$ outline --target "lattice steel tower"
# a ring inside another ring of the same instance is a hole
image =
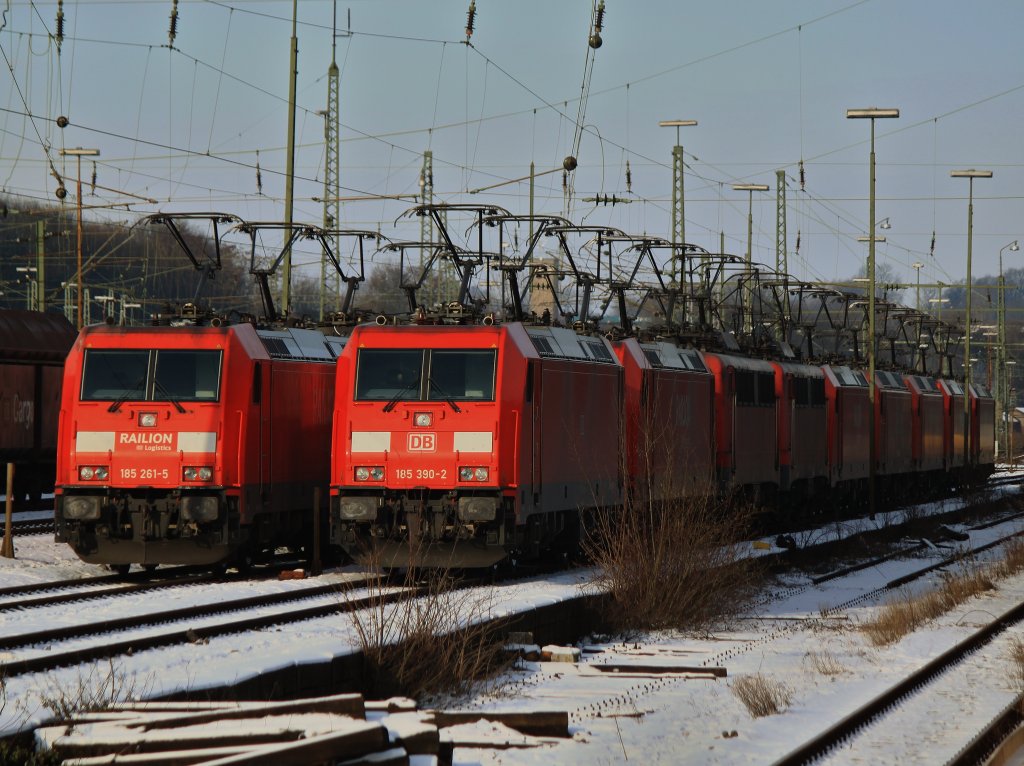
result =
[[[336,229],[340,227],[340,139],[339,135],[340,119],[339,71],[336,61],[336,3],[334,27],[332,34],[332,59],[328,71],[328,83],[327,108],[324,114],[325,120],[325,177],[323,223],[324,229]],[[321,254],[320,302],[320,319],[324,319],[326,279],[326,254]],[[335,256],[340,258],[340,237],[335,237],[333,244]],[[339,289],[335,289],[336,299]]]
[[[786,216],[786,182],[784,170],[777,170],[777,205],[776,228],[776,271],[782,274],[788,274],[788,270]]]

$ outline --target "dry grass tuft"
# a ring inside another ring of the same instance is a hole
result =
[[[1010,677],[1014,685],[1015,689],[1024,691],[1024,638],[1018,637],[1013,637],[1010,641],[1009,656],[1010,666]]]
[[[743,703],[751,715],[756,718],[777,714],[784,712],[792,701],[792,693],[785,685],[780,682],[758,673],[753,675],[741,676],[735,679],[731,686],[733,692]]]
[[[502,627],[488,620],[494,594],[480,595],[478,590],[460,588],[458,582],[445,571],[424,572],[411,569],[406,575],[407,592],[393,600],[383,584],[373,585],[373,604],[350,612],[364,658],[365,693],[383,697],[399,694],[421,700],[432,694],[464,694],[478,681],[494,678],[511,662],[504,650]]]
[[[874,619],[864,623],[862,628],[873,645],[882,646],[894,643],[927,622],[945,613],[956,606],[979,594],[995,588],[993,578],[1000,568],[999,564],[987,569],[964,561],[959,572],[943,574],[940,586],[935,590],[916,596],[906,596],[885,605]]]
[[[823,650],[819,652],[815,651],[808,652],[805,658],[814,670],[821,675],[834,676],[842,674],[845,670],[845,668],[834,655],[827,651]]]
[[[1024,538],[1016,537],[1004,544],[1002,548],[1004,554],[1002,559],[993,566],[993,576],[996,580],[1016,575],[1024,569]]]

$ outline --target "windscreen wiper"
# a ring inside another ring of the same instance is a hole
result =
[[[145,376],[142,376],[130,387],[124,391],[121,396],[114,400],[108,408],[108,412],[112,413],[116,413],[123,403],[134,396],[138,391],[139,386],[145,382]]]
[[[411,382],[401,389],[387,402],[382,411],[386,413],[393,410],[402,396],[410,391],[419,385],[419,377],[417,379]]]
[[[155,378],[154,380],[155,388],[167,398],[166,400],[173,404],[180,414],[184,414],[186,410],[171,394],[164,384],[161,383],[160,380]]]
[[[461,413],[461,408],[455,403],[454,399],[435,382],[434,382],[432,378],[428,378],[428,384],[431,389],[437,392],[448,405],[457,413]]]

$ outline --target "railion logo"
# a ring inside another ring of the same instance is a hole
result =
[[[127,449],[134,449],[135,451],[156,452],[173,451],[174,434],[163,432],[119,432],[118,437],[118,446]]]
[[[431,433],[417,432],[408,434],[408,438],[407,447],[410,452],[436,452],[436,433]]]

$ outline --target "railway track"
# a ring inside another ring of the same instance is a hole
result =
[[[389,601],[409,593],[408,589],[392,589],[386,594],[379,593],[352,599],[344,595],[358,582],[342,584],[334,583],[199,605],[190,605],[180,608],[0,637],[0,650],[9,656],[0,666],[5,678],[36,672],[44,672],[71,665],[80,664],[144,650],[180,644],[204,642],[214,637],[263,629],[276,625],[320,618]],[[242,612],[260,612],[236,617],[212,624],[195,624],[202,619]],[[118,635],[166,625],[164,630],[120,638]],[[99,639],[79,647],[61,648],[61,644],[89,638]],[[304,601],[316,602],[305,606],[296,606]],[[34,655],[33,647],[46,647]]]
[[[879,586],[847,600],[822,608],[814,615],[802,620],[778,621],[772,629],[756,639],[742,643],[700,661],[701,667],[716,667],[725,665],[730,658],[751,651],[762,651],[766,643],[782,638],[793,632],[806,629],[808,625],[837,618],[850,609],[879,601],[894,590],[943,568],[949,567],[964,559],[984,552],[1024,535],[1024,531],[1014,531],[989,542],[966,549],[962,549],[904,575],[888,580]],[[912,553],[926,546],[922,544],[902,548],[814,579],[813,584],[827,582],[882,563],[901,554]],[[581,722],[614,705],[619,696],[602,701],[594,702],[571,713],[570,720]],[[812,585],[784,589],[770,600],[777,600],[798,595]],[[660,688],[660,683],[647,686],[640,684],[628,691],[631,697],[642,697],[648,688],[652,690]],[[1022,514],[1013,514],[996,522],[979,525],[980,529],[1016,519]],[[764,617],[764,622],[773,623],[773,617]]]
[[[1024,623],[1024,602],[996,618],[966,639],[937,657],[840,721],[776,762],[774,766],[796,766],[813,762],[841,744],[850,750],[864,749],[870,752],[870,731],[888,717],[904,713],[912,705],[923,705],[925,710],[931,710],[931,702],[919,693],[958,669],[963,673],[975,672],[975,664],[990,659],[992,643],[1006,630]],[[953,761],[959,764],[973,761]]]
[[[174,567],[160,570],[158,574],[141,572],[128,575],[111,574],[93,577],[51,581],[0,588],[0,611],[31,608],[91,599],[95,598],[156,590],[184,585],[209,583],[222,581],[224,577],[211,573],[208,568],[188,567]]]
[[[19,535],[54,534],[55,530],[54,523],[52,519],[15,519],[12,523],[12,534]]]

